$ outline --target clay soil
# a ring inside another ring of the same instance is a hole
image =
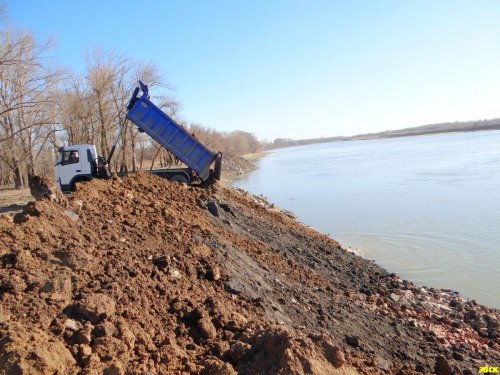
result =
[[[65,198],[49,187],[19,213],[0,214],[0,374],[432,374],[475,374],[481,366],[500,365],[499,311],[462,299],[453,292],[419,287],[343,249],[333,240],[297,222],[273,208],[262,199],[219,185],[206,189],[175,184],[152,175],[137,174],[129,177],[93,181],[78,185],[75,193]]]

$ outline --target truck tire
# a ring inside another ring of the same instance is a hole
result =
[[[175,174],[177,175],[171,176],[173,177],[168,180],[175,182],[188,184],[189,182],[185,175],[179,174]]]

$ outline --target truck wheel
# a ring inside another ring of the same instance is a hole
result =
[[[181,183],[189,184],[187,183],[189,182],[185,175],[179,174],[177,174],[170,178],[170,181]]]

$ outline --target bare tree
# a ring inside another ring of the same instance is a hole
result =
[[[84,77],[74,76],[62,95],[61,108],[62,123],[68,134],[66,140],[70,143],[92,143],[97,145],[99,154],[107,156],[115,136],[120,135],[120,147],[111,162],[115,169],[123,171],[136,170],[142,167],[144,155],[145,144],[149,142],[147,135],[141,132],[132,124],[127,124],[125,120],[125,109],[133,89],[139,79],[149,86],[152,94],[169,88],[155,64],[134,62],[127,58],[112,51],[106,51],[95,49],[86,56],[87,70]],[[178,108],[178,102],[163,94],[158,94],[152,97],[155,103],[171,114],[175,114]],[[136,159],[141,156],[141,163]]]
[[[198,124],[190,124],[188,128],[190,132],[194,133],[198,139],[210,149],[220,151],[228,155],[233,156],[242,155],[259,151],[263,147],[260,141],[252,134],[248,132],[238,130],[230,133],[219,132],[213,129],[208,128]]]
[[[44,63],[48,58],[46,54],[54,46],[50,40],[43,44],[38,43],[30,32],[23,31],[1,30],[0,35],[0,144],[0,158],[13,174],[16,188],[21,188],[24,183],[23,172],[27,173],[29,177],[36,173],[36,159],[39,154],[36,150],[42,145],[47,133],[51,131],[55,121],[52,110],[55,100],[53,88],[57,85],[61,78],[61,72],[49,68]]]

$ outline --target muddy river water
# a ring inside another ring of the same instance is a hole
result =
[[[366,258],[372,259],[387,269],[415,282],[432,287],[455,289],[464,296],[500,309],[500,131],[482,131],[469,133],[454,133],[387,139],[324,143],[276,150],[258,161],[259,169],[235,184],[255,194],[263,194],[272,202],[295,213],[301,221],[330,236]]]

